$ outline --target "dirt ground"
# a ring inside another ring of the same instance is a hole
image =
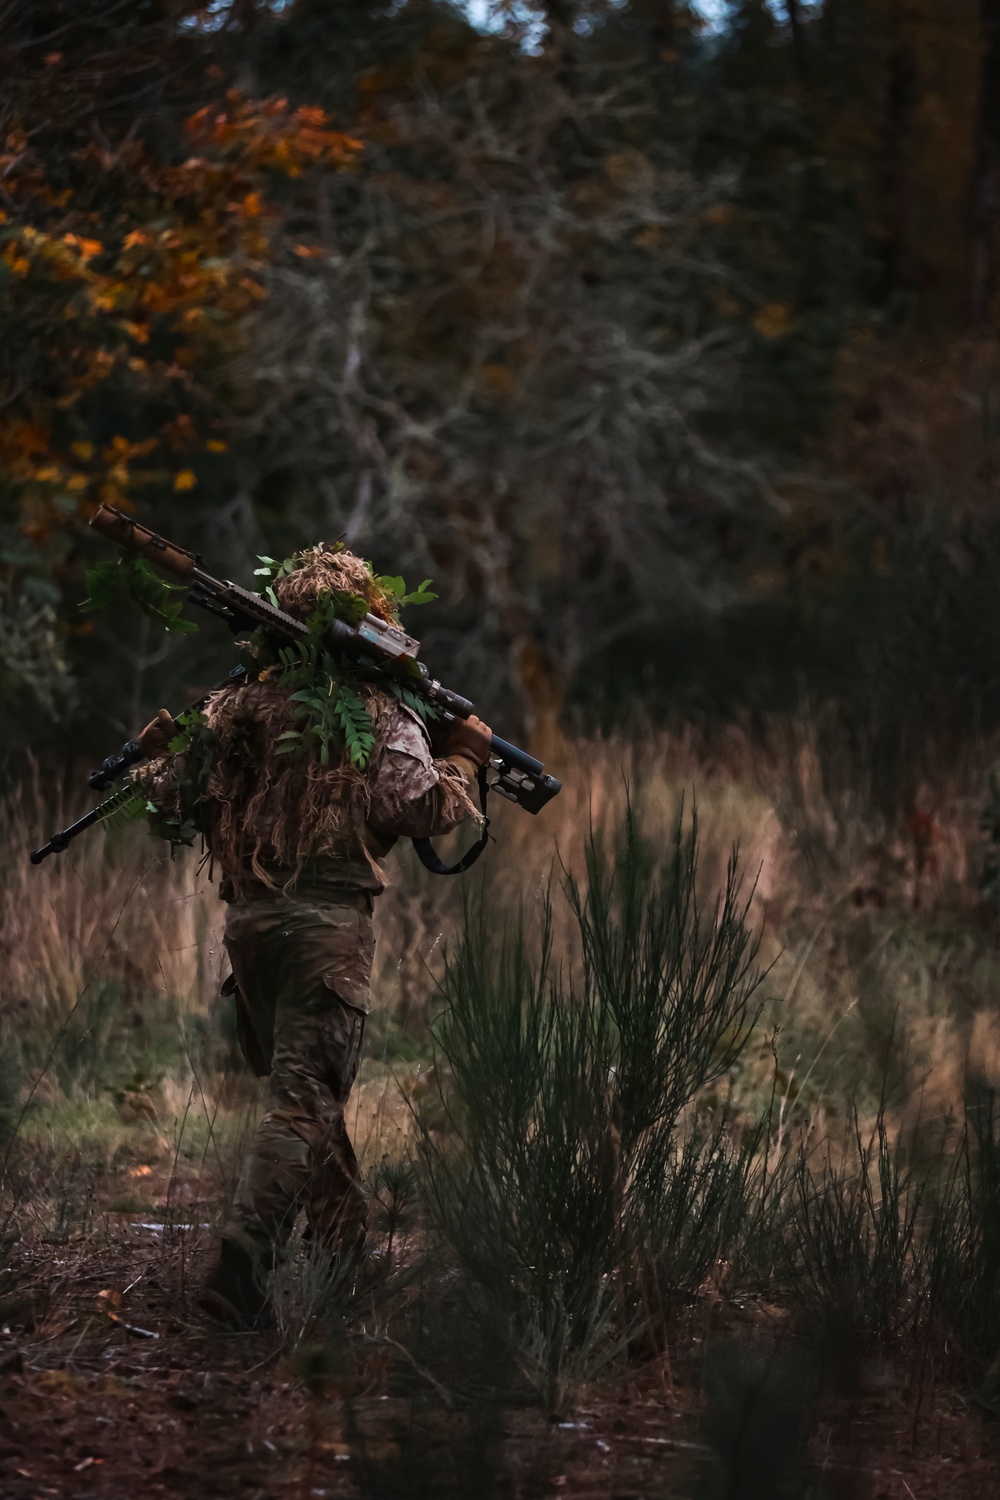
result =
[[[210,1229],[196,1204],[187,1230],[138,1213],[106,1215],[102,1231],[59,1243],[25,1239],[14,1246],[0,1288],[0,1495],[5,1499],[165,1496],[201,1500],[239,1495],[254,1500],[437,1496],[560,1497],[712,1497],[816,1496],[831,1500],[944,1500],[1000,1494],[997,1420],[942,1385],[917,1391],[890,1374],[874,1392],[825,1396],[810,1440],[811,1478],[773,1489],[751,1462],[742,1479],[720,1485],[705,1428],[696,1374],[697,1346],[642,1366],[627,1388],[589,1390],[557,1421],[548,1421],[536,1407],[494,1405],[439,1381],[381,1331],[375,1303],[351,1360],[310,1366],[308,1350],[287,1354],[274,1334],[235,1335],[206,1324],[191,1295],[212,1254]],[[782,1434],[764,1425],[762,1442],[781,1445]]]

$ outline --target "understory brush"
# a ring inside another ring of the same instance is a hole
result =
[[[992,1364],[1000,1354],[1000,1145],[995,1091],[974,1088],[974,1100],[960,1146],[936,1208],[929,1236],[927,1276],[930,1296],[962,1348],[979,1361],[980,1366]]]
[[[706,769],[696,816],[682,794],[699,773],[698,746],[663,736],[639,751],[613,742],[567,749],[580,778],[553,806],[553,824],[512,819],[463,910],[451,885],[397,881],[383,899],[377,991],[387,997],[346,1116],[369,1189],[373,1278],[364,1285],[298,1238],[274,1282],[275,1341],[314,1389],[420,1389],[429,1402],[530,1400],[562,1412],[581,1391],[649,1366],[691,1371],[694,1349],[754,1320],[840,1387],[932,1368],[965,1385],[983,1380],[1000,1346],[1000,1032],[995,1005],[998,952],[993,919],[951,873],[939,896],[900,845],[897,888],[850,861],[866,842],[862,828],[835,829],[799,738],[784,769],[768,767],[741,742],[727,767]],[[262,1091],[240,1068],[229,1012],[219,1004],[221,906],[206,878],[132,833],[108,848],[84,843],[38,870],[11,864],[0,883],[7,965],[0,979],[0,1234],[67,1243],[142,1222],[207,1226],[222,1216]],[[12,848],[38,843],[33,828],[61,821],[25,797],[3,813]],[[645,777],[631,804],[618,770],[642,760]],[[783,799],[766,788],[794,762],[798,781]],[[757,1355],[744,1359],[733,1391],[757,1380]],[[808,820],[805,866],[788,819]],[[720,1374],[720,1412],[737,1400]],[[784,1376],[771,1392],[784,1411]]]
[[[928,1222],[929,1185],[906,1164],[902,1139],[891,1139],[882,1110],[866,1138],[856,1115],[847,1148],[836,1160],[827,1141],[820,1162],[804,1145],[798,1151],[788,1178],[784,1233],[784,1288],[803,1337],[843,1372],[860,1358],[892,1356],[905,1333],[917,1334],[928,1309],[928,1245],[920,1231]]]
[[[418,1145],[427,1215],[463,1271],[482,1317],[495,1321],[517,1348],[525,1377],[554,1411],[578,1379],[621,1357],[640,1331],[655,1334],[657,1320],[692,1301],[713,1265],[730,1258],[757,1174],[754,1132],[741,1143],[725,1117],[701,1122],[692,1108],[700,1091],[729,1073],[745,1047],[759,1013],[760,972],[735,854],[723,888],[706,912],[698,896],[697,821],[676,824],[671,855],[662,865],[641,835],[636,811],[629,805],[616,847],[607,847],[592,833],[586,851],[586,887],[569,875],[563,889],[580,933],[577,961],[557,965],[551,948],[551,899],[543,899],[534,949],[523,917],[497,936],[481,905],[470,907],[460,945],[447,962],[441,988],[444,1007],[433,1032],[447,1073],[447,1131],[422,1130]]]
[[[343,1357],[346,1332],[355,1290],[355,1266],[348,1258],[334,1259],[323,1245],[296,1233],[272,1278],[270,1292],[275,1328],[281,1345],[291,1353],[302,1351],[301,1357],[319,1363],[319,1350],[327,1350],[330,1361]]]
[[[555,1412],[573,1391],[639,1359],[675,1350],[711,1306],[733,1317],[764,1293],[824,1379],[863,1388],[878,1370],[924,1363],[933,1351],[976,1381],[1000,1345],[1000,1148],[992,1094],[979,1092],[977,1106],[938,1112],[948,1081],[929,1086],[926,1053],[907,1056],[900,989],[865,1000],[862,1028],[880,1037],[881,1095],[869,1093],[874,1063],[823,1110],[782,1113],[792,1088],[779,1063],[779,1037],[762,1044],[755,1031],[767,999],[759,945],[735,852],[720,888],[707,894],[699,872],[698,818],[678,819],[667,852],[643,837],[635,810],[627,806],[615,843],[591,833],[581,867],[498,931],[482,901],[469,903],[460,942],[445,958],[440,1011],[433,1028],[445,1120],[418,1120],[417,1150],[424,1207],[443,1259],[456,1267],[477,1336],[506,1342],[517,1378]],[[577,946],[553,953],[553,905],[566,904],[576,924]],[[891,951],[892,930],[879,934],[872,972],[893,975],[905,962]],[[774,1066],[769,1100],[755,1081],[756,1057],[767,1051]],[[936,1037],[954,1047],[944,1016]]]

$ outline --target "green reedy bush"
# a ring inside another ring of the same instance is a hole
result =
[[[442,1138],[425,1125],[419,1137],[420,1165],[429,1217],[463,1272],[482,1316],[496,1321],[520,1352],[523,1370],[551,1408],[559,1405],[573,1380],[622,1353],[643,1324],[656,1324],[696,1291],[737,1234],[755,1173],[753,1143],[732,1144],[725,1120],[699,1126],[690,1107],[701,1089],[733,1068],[757,1018],[755,998],[761,980],[734,853],[724,886],[706,910],[699,901],[697,822],[678,819],[665,861],[643,838],[631,804],[612,853],[592,833],[587,846],[587,886],[568,878],[563,891],[575,915],[579,950],[558,967],[553,960],[551,888],[543,903],[539,933],[532,944],[523,918],[495,936],[483,904],[470,906],[459,947],[447,960],[435,1038],[451,1079],[445,1098],[449,1129]]]
[[[995,1091],[981,1088],[967,1110],[967,1129],[936,1207],[928,1239],[928,1287],[932,1307],[938,1311],[962,1347],[972,1358],[990,1362],[1000,1351],[1000,1144],[997,1140],[997,1108]]]
[[[926,1310],[924,1241],[920,1231],[926,1219],[927,1184],[907,1167],[903,1142],[891,1139],[884,1115],[880,1110],[870,1135],[865,1139],[856,1117],[852,1148],[841,1162],[834,1163],[828,1155],[818,1170],[804,1147],[792,1166],[785,1223],[785,1282],[805,1335],[838,1364],[845,1377],[856,1360],[873,1354],[886,1355],[903,1332],[915,1332]]]

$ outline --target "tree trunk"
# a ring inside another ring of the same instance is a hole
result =
[[[973,331],[1000,328],[1000,175],[1000,0],[981,0],[982,48],[982,74],[973,216],[970,312]]]
[[[910,247],[910,170],[911,134],[916,88],[912,58],[904,39],[897,37],[889,65],[885,127],[881,148],[878,174],[880,195],[883,206],[883,229],[879,251],[881,270],[879,281],[879,301],[887,302],[906,285],[910,269],[908,251]]]
[[[807,83],[808,63],[805,32],[801,9],[800,0],[785,0],[791,35],[793,56],[796,79],[800,86],[804,87]]]

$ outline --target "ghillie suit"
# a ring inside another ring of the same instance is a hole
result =
[[[245,685],[222,689],[209,700],[204,717],[173,752],[148,766],[143,785],[158,810],[159,831],[186,842],[198,831],[221,874],[220,894],[229,904],[224,937],[233,971],[223,990],[235,997],[240,1044],[254,1073],[270,1076],[266,1112],[248,1152],[206,1304],[213,1311],[253,1315],[263,1303],[260,1271],[280,1255],[300,1207],[304,1207],[311,1235],[338,1253],[363,1239],[366,1206],[358,1182],[358,1164],[344,1124],[344,1109],[356,1074],[370,999],[373,904],[386,883],[379,864],[399,837],[433,837],[479,816],[470,797],[477,767],[463,755],[434,760],[422,718],[392,683],[345,679],[341,670],[312,652],[304,665],[287,653]],[[347,552],[317,549],[297,556],[272,585],[276,603],[302,620],[326,619],[333,608],[363,607],[392,620],[392,603],[364,563]]]

